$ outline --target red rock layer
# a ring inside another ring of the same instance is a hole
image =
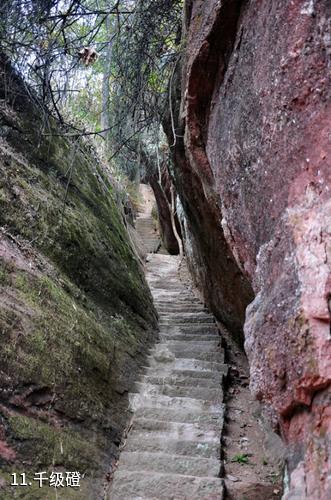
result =
[[[238,1],[194,0],[186,3],[187,23],[186,59],[183,70],[181,116],[185,136],[183,145],[178,139],[175,152],[177,189],[181,198],[191,237],[190,255],[194,255],[195,273],[212,308],[233,328],[237,328],[235,316],[240,319],[250,297],[250,284],[256,297],[246,309],[245,344],[251,367],[251,389],[264,406],[288,445],[289,452],[287,461],[289,481],[284,498],[331,499],[330,450],[331,419],[330,398],[331,358],[330,334],[331,280],[330,266],[331,256],[331,170],[330,166],[331,144],[330,64],[331,46],[331,3],[327,0],[264,0]]]

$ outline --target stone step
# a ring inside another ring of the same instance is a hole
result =
[[[221,350],[213,352],[209,350],[205,351],[200,350],[194,346],[194,343],[192,343],[187,346],[185,350],[181,347],[169,346],[169,351],[175,356],[177,361],[181,359],[188,359],[210,362],[223,362],[224,358],[223,352]],[[152,350],[150,355],[159,362],[159,350]]]
[[[156,253],[159,247],[159,243],[157,240],[156,242],[152,242],[148,244],[145,244],[144,242],[144,247],[147,252],[147,253],[151,254]]]
[[[154,303],[156,302],[158,298],[162,300],[163,301],[167,301],[168,304],[179,303],[177,304],[184,305],[188,303],[192,303],[192,298],[184,291],[173,293],[175,292],[171,291],[166,292],[163,290],[156,290],[154,289],[153,293]]]
[[[186,293],[186,297],[179,297],[179,299],[175,301],[170,297],[167,294],[167,296],[164,301],[162,298],[157,297],[153,300],[158,304],[163,304],[161,303],[167,304],[169,303],[169,299],[171,303],[180,304],[187,301],[188,298],[191,305],[192,304],[198,303],[200,304],[204,302],[196,295],[195,294],[191,288],[183,287],[184,288],[185,288]],[[154,292],[152,289],[152,293],[154,296]]]
[[[133,421],[133,426],[130,435],[144,434],[150,432],[151,437],[160,437],[165,434],[168,438],[193,441],[215,442],[218,443],[220,439],[220,429],[215,423],[214,425],[198,422],[200,423],[182,423],[160,420],[141,418],[136,417]]]
[[[220,342],[220,337],[218,333],[212,334],[200,334],[174,333],[173,334],[169,333],[162,333],[158,336],[162,342],[165,342],[175,340],[190,342],[192,341],[195,342],[203,342],[216,341]]]
[[[160,343],[149,350],[149,356],[153,356],[156,360],[160,360],[169,353],[171,353],[177,358],[188,358],[207,361],[214,361],[218,362],[222,357],[224,353],[222,348],[216,343],[212,343],[203,342],[199,344],[194,342],[187,342],[179,340],[180,341],[171,341],[167,343]]]
[[[170,315],[165,316],[160,318],[160,322],[159,323],[161,327],[164,324],[185,324],[189,325],[198,323],[201,324],[211,324],[209,323],[215,324],[214,317],[208,313],[203,312],[201,313],[177,313],[177,312]]]
[[[136,226],[145,227],[145,226],[152,229],[155,227],[152,218],[145,218],[137,217],[136,222]]]
[[[180,290],[186,291],[187,289],[186,287],[178,283],[178,277],[175,275],[171,275],[167,276],[167,283],[165,286],[164,282],[164,278],[162,277],[162,273],[159,275],[155,274],[154,276],[149,278],[148,280],[151,285],[153,294],[157,292],[158,294],[160,291],[165,292],[170,289],[168,288],[175,287]]]
[[[136,393],[129,393],[129,399],[131,408],[135,411],[136,409],[144,407],[147,408],[161,408],[178,410],[185,409],[190,409],[191,412],[200,413],[209,412],[222,416],[224,408],[221,402],[208,401],[201,399],[186,397],[178,397],[163,395],[150,395],[146,396]]]
[[[158,251],[158,254],[166,255],[170,255],[169,254],[165,248],[161,246]]]
[[[153,376],[144,375],[141,382],[144,383],[159,385],[166,385],[185,386],[204,387],[208,389],[214,388],[217,389],[221,387],[222,379],[218,380],[192,377],[180,375],[178,376],[171,375],[163,377],[159,377],[154,374]]]
[[[194,313],[190,314],[190,316],[176,313],[172,314],[166,313],[168,314],[162,314],[158,313],[159,319],[159,324],[161,328],[164,325],[184,325],[191,326],[203,324],[213,325],[217,326],[215,324],[214,318],[205,313]]]
[[[110,495],[111,500],[120,500],[149,499],[154,498],[160,500],[190,500],[222,500],[224,495],[223,482],[221,478],[210,478],[182,475],[165,474],[154,472],[142,474],[138,471],[129,471],[125,470],[116,472],[113,482]]]
[[[130,433],[130,439],[128,439],[124,449],[128,452],[138,451],[141,452],[152,452],[181,455],[186,456],[190,456],[219,459],[221,450],[220,443],[204,441],[182,440],[177,438],[173,439],[166,436],[157,437],[144,434],[137,435],[137,434]]]
[[[166,300],[168,304],[178,303],[179,305],[184,306],[189,303],[192,303],[192,298],[184,291],[174,293],[173,291],[170,291],[165,294],[164,290],[162,291],[157,291],[157,295],[153,292],[154,303],[155,303],[157,298],[159,298],[165,301]],[[198,301],[197,304],[201,304]],[[155,304],[156,306],[157,308],[157,304]]]
[[[165,357],[166,362],[173,358],[172,354],[179,359],[184,357],[194,359],[201,359],[207,361],[218,361],[222,358],[224,351],[220,344],[220,342],[218,338],[208,341],[197,341],[193,339],[189,341],[180,337],[179,339],[172,339],[167,342],[160,340],[160,342],[153,347],[149,349],[149,356],[153,356],[156,359]],[[168,354],[170,359],[166,359]],[[208,359],[208,353],[210,356]]]
[[[163,365],[168,369],[181,370],[179,369],[187,370],[210,371],[217,371],[222,368],[218,365],[222,365],[224,361],[224,353],[221,352],[215,356],[215,360],[209,361],[205,358],[209,356],[202,352],[199,360],[194,351],[191,351],[192,355],[197,357],[183,357],[188,354],[176,352],[176,358],[174,353],[169,350],[163,352],[159,351],[156,353],[147,357],[147,360],[150,366],[156,368]]]
[[[189,295],[189,299],[184,301],[183,300],[182,296],[179,301],[172,301],[174,300],[166,301],[158,300],[156,297],[154,301],[157,307],[163,308],[169,308],[172,310],[183,309],[183,306],[187,306],[189,309],[193,309],[200,308],[205,311],[209,311],[208,310],[202,301],[192,295],[192,293],[186,289],[183,289],[184,293]]]
[[[169,309],[168,308],[169,314],[168,312],[169,318],[171,318],[172,319],[176,317],[190,320],[192,318],[194,322],[201,318],[203,319],[206,318],[208,323],[209,318],[214,320],[214,319],[213,315],[208,312],[209,311],[203,309],[199,311],[195,310],[191,311],[179,311],[175,309],[169,311]],[[200,321],[203,322],[205,321]]]
[[[175,276],[171,276],[167,277],[167,280],[165,284],[164,280],[162,276],[154,276],[156,277],[152,280],[149,281],[153,284],[153,288],[152,292],[154,293],[155,289],[162,290],[162,293],[166,294],[170,292],[174,292],[175,293],[180,292],[180,293],[184,292],[190,298],[192,292],[184,285],[178,282],[178,278]],[[155,283],[157,286],[154,288]]]
[[[208,370],[208,367],[204,370],[188,368],[175,369],[171,372],[175,375],[179,375],[190,376],[198,378],[203,378],[217,380],[223,380],[223,376],[227,374],[228,369],[228,365],[223,363],[217,363],[217,370]],[[215,365],[212,362],[211,365]]]
[[[192,304],[191,299],[185,302],[179,304],[175,304],[170,301],[166,304],[159,305],[154,302],[155,308],[165,314],[171,314],[169,315],[178,314],[188,314],[186,313],[195,314],[209,314],[209,311],[203,307],[201,303]]]
[[[143,242],[144,243],[145,243],[150,240],[157,239],[160,241],[161,241],[157,234],[157,233],[152,230],[145,229],[143,228],[139,228]]]
[[[176,422],[187,423],[205,423],[211,425],[217,425],[221,430],[223,426],[223,420],[225,408],[222,404],[222,410],[217,413],[203,412],[194,412],[190,409],[183,408],[177,409],[160,407],[162,408],[152,407],[138,408],[135,413],[135,418],[143,418]]]
[[[151,471],[156,472],[196,476],[215,477],[219,477],[220,469],[220,464],[219,460],[199,457],[198,458],[194,457],[159,453],[137,452],[124,452],[121,455],[121,460],[118,470],[143,471]]]
[[[218,402],[222,402],[223,398],[223,393],[221,387],[217,388],[211,388],[192,386],[166,385],[145,383],[143,382],[139,382],[135,384],[135,388],[136,392],[145,397],[150,395],[155,396],[160,395],[164,395],[172,397],[187,397],[193,399]]]
[[[172,290],[168,290],[163,287],[158,290],[152,290],[152,294],[156,303],[160,302],[169,303],[174,303],[181,304],[189,302],[192,303],[196,302],[197,303],[201,303],[199,299],[194,300],[189,292],[184,289],[182,289],[176,292]]]
[[[145,234],[143,236],[143,244],[147,245],[150,242],[156,241],[160,241],[160,237],[159,239],[156,233],[144,231]]]
[[[178,377],[189,377],[199,379],[204,379],[217,381],[222,382],[223,376],[227,374],[228,368],[227,364],[220,364],[218,372],[205,370],[203,371],[199,370],[181,369],[173,369],[169,371],[165,370],[164,367],[157,369],[149,367],[145,368],[145,376],[153,375],[161,377],[172,375]]]
[[[199,341],[195,338],[193,342],[186,341],[188,340],[184,338],[179,340],[170,338],[167,342],[156,344],[162,346],[162,345],[167,346],[171,351],[172,347],[177,349],[180,348],[184,350],[186,347],[188,350],[197,349],[203,350],[208,353],[209,351],[213,352],[218,349],[222,349],[220,345],[220,338],[215,336],[212,340],[206,341]]]
[[[177,327],[183,328],[187,330],[192,329],[196,332],[200,326],[203,330],[207,327],[212,328],[216,328],[216,324],[212,321],[200,322],[199,319],[191,321],[187,321],[183,318],[178,320],[177,318],[172,320],[167,315],[166,319],[159,316],[158,314],[159,320],[159,330],[166,332],[173,329]]]
[[[184,294],[189,298],[191,298],[190,293],[187,289],[186,287],[178,285],[178,284],[174,279],[173,283],[170,278],[168,278],[166,286],[160,278],[160,280],[156,279],[153,283],[152,281],[151,284],[153,288],[153,294],[155,293],[170,294],[168,293],[180,294]]]
[[[215,334],[219,332],[218,327],[214,324],[208,323],[210,324],[196,324],[184,325],[186,324],[170,325],[165,324],[159,327],[160,332],[165,333],[178,333],[178,332],[194,334],[213,333]]]
[[[182,313],[193,311],[209,312],[202,303],[198,302],[191,302],[191,298],[190,301],[185,304],[178,304],[174,302],[160,303],[155,304],[156,308],[172,312],[184,312]]]
[[[165,299],[161,299],[161,294],[158,295],[158,297],[154,297],[154,292],[152,292],[154,304],[157,306],[161,306],[174,305],[178,306],[189,305],[200,305],[202,304],[200,299],[191,295],[188,295],[188,296],[184,298],[183,296],[175,300],[171,297],[166,296]]]

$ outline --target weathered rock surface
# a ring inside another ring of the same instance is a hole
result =
[[[148,365],[140,382],[136,384],[136,392],[129,395],[133,412],[132,427],[124,444],[109,495],[110,500],[132,500],[136,498],[167,500],[171,498],[199,500],[221,500],[224,494],[223,481],[220,477],[221,461],[221,438],[224,412],[222,382],[227,369],[217,327],[212,317],[189,289],[179,280],[178,271],[179,258],[163,255],[149,255],[147,276],[160,318],[160,339],[148,356]]]
[[[252,391],[263,404],[269,416],[280,430],[289,450],[287,462],[289,482],[284,498],[331,498],[330,468],[330,441],[331,429],[330,406],[331,353],[330,338],[330,301],[331,287],[330,260],[331,181],[330,106],[331,5],[329,1],[278,0],[273,2],[255,0],[250,2],[206,0],[186,1],[187,50],[182,73],[182,98],[177,126],[178,136],[174,153],[176,185],[186,218],[185,233],[192,270],[211,307],[234,331],[240,328],[245,308],[255,295],[246,312],[245,344],[250,363]]]
[[[51,117],[41,113],[38,103],[5,61],[0,59],[0,307],[0,498],[45,498],[49,495],[33,481],[31,487],[7,488],[11,472],[25,472],[30,481],[34,473],[43,470],[78,471],[87,476],[80,491],[66,488],[58,491],[58,498],[99,498],[102,483],[116,454],[127,417],[128,393],[144,360],[145,353],[154,336],[156,315],[145,279],[128,239],[109,179],[91,150],[79,140],[73,142],[58,136],[60,132]]]
[[[155,174],[149,177],[149,182],[153,190],[156,201],[160,234],[162,241],[164,247],[169,254],[176,255],[179,253],[178,243],[175,236],[172,225],[171,208],[171,196],[170,192],[167,192],[167,186],[166,182],[169,181],[169,174],[166,176],[163,168],[162,185],[160,184],[159,180]],[[180,231],[179,227],[177,231]],[[176,221],[178,225],[177,218]]]

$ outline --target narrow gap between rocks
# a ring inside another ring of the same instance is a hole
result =
[[[225,327],[208,312],[199,293],[193,283],[183,258],[171,256],[161,248],[157,222],[152,215],[155,208],[155,200],[151,189],[141,184],[140,189],[143,202],[136,224],[139,236],[147,251],[146,260],[146,275],[159,316],[159,340],[151,349],[142,376],[136,386],[136,391],[130,395],[132,417],[120,447],[121,452],[112,475],[109,498],[116,499],[128,498],[133,494],[147,498],[186,498],[188,494],[192,499],[213,498],[238,500],[242,498],[262,500],[280,498],[281,492],[280,464],[276,457],[268,455],[267,432],[263,429],[258,406],[254,401],[249,391],[249,375],[246,357],[232,339]]]

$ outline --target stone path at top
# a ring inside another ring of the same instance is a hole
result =
[[[136,385],[136,392],[130,395],[130,402],[134,413],[132,425],[119,459],[119,463],[114,475],[109,498],[113,500],[222,500],[224,495],[223,481],[220,477],[221,437],[224,413],[222,382],[226,369],[218,330],[212,315],[208,313],[188,285],[179,279],[179,258],[174,256],[154,254],[148,256],[147,277],[159,316],[159,342],[151,349],[143,377]]]
[[[144,203],[138,217],[137,217],[135,225],[136,225],[136,229],[145,247],[147,253],[157,253],[161,245],[161,241],[154,222],[152,216],[152,211],[154,204],[154,196],[152,191],[150,187],[146,185],[140,184],[140,192],[143,199]]]

